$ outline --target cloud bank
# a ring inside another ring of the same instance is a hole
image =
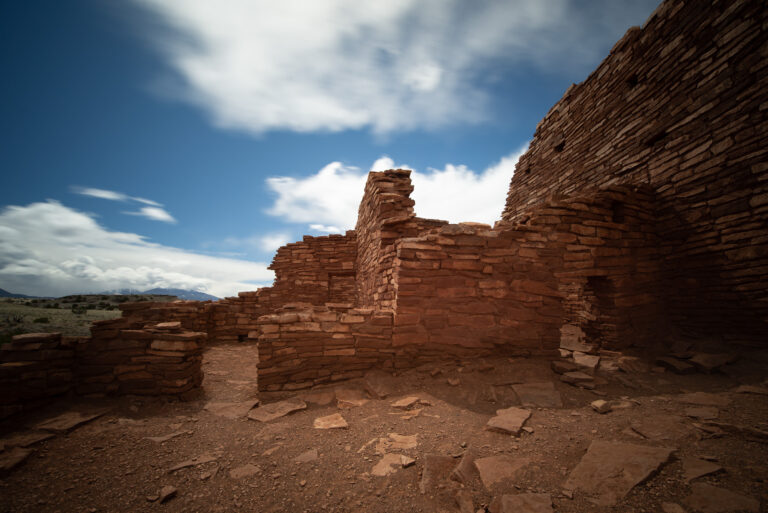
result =
[[[138,211],[124,211],[125,214],[143,217],[152,220],[174,224],[178,222],[172,215],[163,208],[163,205],[155,201],[140,197],[130,196],[120,192],[104,189],[80,187],[72,186],[71,190],[78,194],[107,200],[125,202],[137,202],[148,206],[141,207]]]
[[[415,170],[410,174],[415,189],[411,196],[416,201],[415,210],[417,216],[458,222],[471,221],[492,224],[500,218],[506,199],[506,195],[516,162],[528,147],[524,147],[504,157],[497,163],[480,172],[472,171],[465,166],[448,164],[442,169],[428,169],[425,173]],[[355,227],[358,207],[362,197],[368,172],[356,167],[334,162],[324,167],[316,173],[304,178],[276,177],[266,179],[267,186],[278,196],[267,213],[293,223],[306,223],[312,231],[338,233]],[[379,171],[394,168],[411,169],[405,165],[396,165],[390,157],[383,156],[375,161],[370,170]]]
[[[492,0],[472,3],[461,0],[390,0],[385,2],[284,0],[279,2],[263,0],[133,0],[161,23],[150,39],[175,72],[176,95],[203,108],[218,126],[257,134],[272,130],[307,132],[370,128],[379,133],[438,127],[453,123],[476,123],[487,117],[491,84],[502,75],[522,65],[539,67],[551,73],[590,68],[631,23],[639,23],[653,8],[658,0],[597,0],[586,5],[576,0]],[[146,22],[141,27],[143,35],[147,30]]]
[[[141,235],[111,231],[101,226],[90,216],[52,200],[22,206],[9,206],[0,212],[0,282],[6,290],[33,295],[57,296],[80,292],[98,292],[111,289],[167,287],[200,290],[222,297],[270,284],[274,276],[264,263],[203,255],[146,241]]]

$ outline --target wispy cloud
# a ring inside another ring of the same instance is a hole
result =
[[[109,289],[128,288],[144,289],[156,287],[181,288],[205,291],[220,297],[231,295],[239,291],[256,289],[256,284],[267,285],[274,279],[265,263],[203,255],[177,248],[151,243],[139,234],[110,231],[97,223],[91,216],[51,200],[22,206],[9,206],[0,212],[0,281],[2,288],[29,294],[57,296],[77,292],[96,292]]]
[[[133,202],[140,203],[148,206],[142,207],[135,211],[124,211],[125,214],[143,217],[147,219],[169,223],[176,224],[177,220],[166,210],[164,209],[162,204],[152,200],[140,197],[131,196],[120,192],[104,189],[73,186],[70,189],[77,194],[103,199],[128,203]]]
[[[177,220],[169,213],[161,207],[148,206],[140,208],[138,211],[124,211],[125,214],[144,217],[151,220],[160,221],[173,224],[177,223]]]
[[[216,125],[259,134],[269,130],[326,131],[371,128],[377,133],[439,127],[450,123],[476,123],[492,115],[489,107],[493,78],[524,65],[539,67],[550,73],[590,69],[612,43],[633,23],[641,23],[658,0],[597,0],[586,5],[576,0],[491,0],[471,4],[461,0],[392,0],[384,2],[284,0],[280,2],[229,0],[133,0],[161,19],[161,30],[151,35],[151,43],[165,55],[178,83],[178,96],[207,110]]]
[[[527,147],[527,142],[524,147],[504,157],[497,163],[480,172],[476,172],[463,165],[446,164],[443,169],[414,170],[410,175],[415,189],[411,196],[416,201],[415,210],[420,217],[443,219],[453,222],[472,221],[491,224],[500,219],[515,164]],[[308,224],[310,229],[322,232],[336,233],[355,227],[358,209],[368,172],[336,161],[305,178],[275,177],[267,179],[267,185],[277,196],[272,206],[267,212],[288,222]],[[384,156],[376,160],[370,169],[379,171],[394,168],[410,168],[404,165],[398,165],[389,157]]]
[[[115,191],[103,189],[72,186],[71,188],[73,192],[83,195],[103,199],[126,202],[133,201],[143,203],[149,205],[159,207],[163,205],[155,201],[140,197],[128,196],[130,195]]]

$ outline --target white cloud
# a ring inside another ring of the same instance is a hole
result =
[[[341,233],[342,231],[341,229],[335,226],[328,225],[328,226],[320,224],[310,224],[309,227],[311,230],[326,233]]]
[[[139,216],[152,220],[160,221],[174,224],[178,222],[173,216],[161,207],[148,206],[140,208],[138,211],[132,212],[125,211],[124,214]]]
[[[463,165],[446,164],[443,170],[430,169],[426,172],[412,171],[411,176],[414,187],[415,212],[419,217],[441,219],[455,222],[473,221],[491,224],[500,219],[509,185],[517,161],[527,148],[527,142],[524,147],[504,157],[496,164],[479,173],[471,170]],[[268,213],[293,223],[308,223],[311,230],[331,232],[330,227],[339,232],[354,228],[367,174],[357,167],[344,165],[338,162],[332,162],[316,173],[305,178],[277,177],[267,179],[267,184],[278,196]],[[377,171],[395,168],[410,169],[403,165],[396,165],[390,157],[385,156],[376,160],[371,169]]]
[[[177,77],[176,95],[205,109],[218,126],[258,133],[271,130],[334,131],[370,127],[378,133],[436,127],[452,123],[480,122],[488,115],[489,83],[497,76],[522,65],[538,66],[550,72],[579,69],[586,73],[631,23],[641,23],[658,0],[598,0],[587,5],[576,0],[495,0],[471,3],[461,0],[390,0],[386,2],[280,0],[133,0],[162,21],[151,41],[166,57]],[[146,22],[139,28],[146,34]]]
[[[263,236],[259,238],[260,247],[265,251],[274,251],[292,241],[291,236],[285,233],[276,233]]]
[[[91,216],[50,200],[25,206],[8,206],[0,214],[0,286],[11,291],[30,294],[55,296],[80,292],[97,292],[110,289],[129,288],[144,289],[156,287],[184,288],[205,291],[220,297],[257,288],[254,284],[268,285],[274,277],[264,263],[208,256],[149,242],[137,234],[111,231],[101,226]]]
[[[155,201],[140,197],[133,197],[120,192],[105,189],[81,187],[71,186],[72,191],[78,194],[104,199],[123,202],[134,201],[157,207],[162,207],[162,204]]]

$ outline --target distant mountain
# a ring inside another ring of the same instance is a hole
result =
[[[30,298],[34,296],[29,296],[21,294],[15,294],[7,291],[3,289],[0,289],[0,297],[9,298]]]
[[[215,296],[198,291],[172,288],[153,288],[142,292],[139,294],[169,295],[175,296],[184,300],[192,300],[203,301],[210,300],[215,301],[221,299]]]

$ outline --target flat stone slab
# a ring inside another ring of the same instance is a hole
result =
[[[104,411],[92,414],[88,414],[74,411],[70,411],[37,424],[34,428],[56,433],[66,433],[81,425],[100,417],[106,412]]]
[[[409,396],[400,399],[392,403],[391,402],[391,406],[396,408],[403,409],[408,409],[419,402],[419,396]]]
[[[481,480],[486,489],[490,490],[493,485],[504,481],[513,478],[523,467],[529,463],[529,460],[525,458],[515,458],[508,456],[501,455],[475,459],[475,465],[480,475]]]
[[[685,482],[689,482],[700,477],[721,471],[723,468],[716,464],[699,458],[691,457],[683,457],[682,462]]]
[[[610,442],[594,440],[586,453],[570,474],[563,488],[574,490],[579,489],[594,497],[593,502],[600,506],[613,506],[635,486],[643,482],[667,461],[675,449],[660,447],[654,447],[618,442]]]
[[[550,494],[542,493],[523,493],[515,495],[503,495],[494,499],[489,506],[490,513],[553,513],[552,502]]]
[[[26,432],[13,435],[0,439],[0,451],[4,447],[8,448],[19,447],[26,447],[52,438],[56,435],[46,432]]]
[[[251,464],[248,464],[234,468],[230,472],[230,476],[234,479],[241,479],[255,475],[261,472],[261,469],[257,466]]]
[[[182,462],[170,468],[168,471],[170,473],[180,470],[184,468],[192,467],[203,464],[212,462],[217,460],[216,456],[212,454],[208,453],[204,453],[204,454]]]
[[[696,372],[696,368],[686,361],[672,357],[660,357],[655,360],[657,364],[677,374],[691,374]]]
[[[666,441],[671,440],[677,440],[683,438],[692,432],[692,428],[689,423],[682,417],[675,415],[667,414],[661,415],[662,414],[645,416],[633,421],[630,428],[647,439]]]
[[[600,356],[586,354],[581,352],[575,351],[573,354],[573,359],[575,364],[580,367],[588,370],[592,374],[599,364],[600,360]]]
[[[733,354],[723,353],[696,353],[688,360],[693,364],[703,371],[706,372],[712,372],[729,363],[736,361],[737,356]]]
[[[249,419],[261,422],[268,422],[285,416],[297,411],[304,410],[307,406],[305,402],[298,398],[291,398],[285,400],[260,406],[248,412]]]
[[[569,372],[563,373],[560,377],[561,381],[571,384],[589,383],[594,381],[594,377],[590,375],[580,371],[575,371],[573,372]]]
[[[293,460],[297,463],[300,464],[312,462],[318,460],[318,453],[317,449],[311,449],[301,454]]]
[[[513,389],[520,400],[523,406],[529,406],[547,408],[562,408],[563,404],[561,396],[551,381],[542,382],[528,383],[512,385]]]
[[[757,513],[760,507],[759,503],[756,499],[704,483],[695,483],[691,485],[692,494],[686,498],[685,503],[694,510],[703,513],[723,513],[739,511],[753,512]]]
[[[379,454],[384,454],[390,451],[399,450],[409,450],[417,447],[418,443],[418,435],[402,435],[395,433],[389,433],[387,438],[379,438],[375,447],[375,452]]]
[[[19,447],[14,447],[12,449],[0,452],[0,475],[6,474],[26,460],[33,451],[30,449],[26,449]]]
[[[717,407],[703,406],[697,407],[690,407],[685,409],[686,416],[703,420],[708,420],[717,419],[719,416],[719,410]]]
[[[459,463],[453,470],[450,475],[450,479],[466,485],[469,484],[476,473],[475,459],[474,454],[470,451],[466,451],[462,457]]]
[[[524,424],[531,415],[530,411],[524,409],[513,407],[496,411],[497,415],[491,418],[486,425],[486,429],[516,436],[518,436]]]
[[[210,402],[205,405],[204,409],[216,415],[231,419],[243,418],[247,416],[249,411],[255,407],[259,402],[257,399],[239,402]]]
[[[365,391],[361,389],[343,388],[339,388],[335,390],[335,394],[337,402],[337,407],[341,409],[357,407],[361,406],[369,402],[368,398]]]
[[[372,475],[382,477],[393,473],[397,470],[412,465],[415,460],[404,455],[392,453],[388,453],[383,455],[382,459],[374,466],[371,472]]]
[[[727,406],[731,403],[731,399],[726,395],[702,392],[693,392],[695,393],[680,394],[676,399],[681,402],[688,404],[693,404],[703,406],[710,406],[723,407]]]
[[[344,418],[338,413],[336,413],[331,415],[323,417],[319,417],[315,419],[313,424],[314,428],[319,429],[344,429],[348,428],[348,424]]]

